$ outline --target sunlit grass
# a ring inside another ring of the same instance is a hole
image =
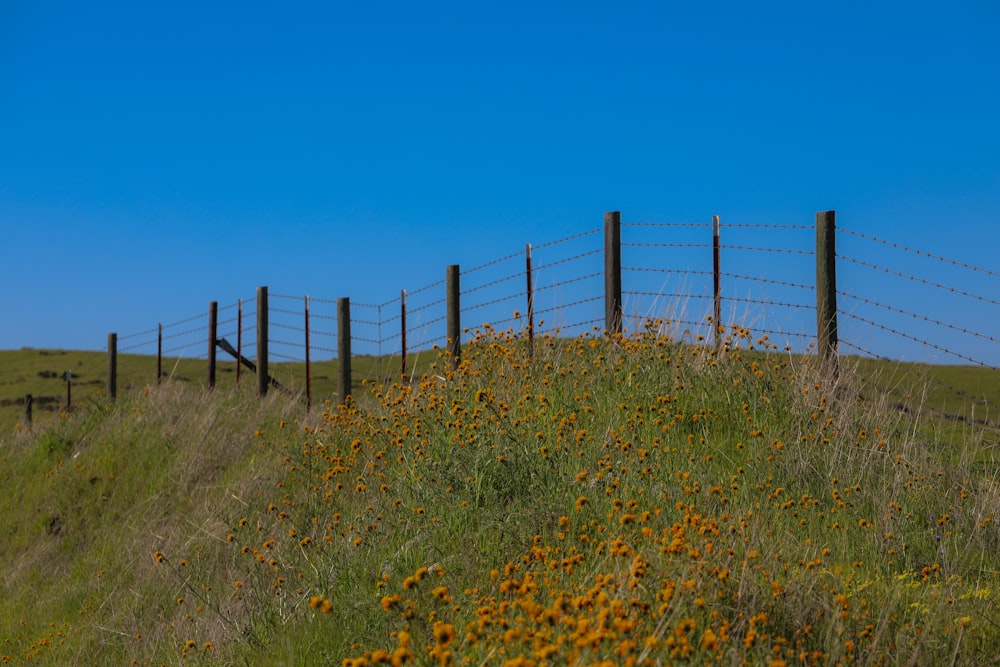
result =
[[[21,434],[1,455],[5,487],[23,478],[26,511],[8,498],[3,525],[15,567],[6,574],[0,652],[12,662],[123,664],[490,664],[505,665],[674,664],[977,664],[994,660],[998,629],[995,430],[900,411],[873,381],[845,366],[840,386],[829,386],[805,358],[789,355],[735,327],[723,354],[665,338],[655,323],[629,337],[539,338],[531,355],[524,339],[485,328],[474,333],[455,370],[444,356],[413,384],[366,383],[346,406],[328,403],[308,415],[279,396],[259,404],[248,390],[207,395],[170,387],[128,397],[31,439]]]

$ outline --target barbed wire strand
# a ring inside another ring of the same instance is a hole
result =
[[[911,248],[905,245],[885,240],[869,235],[838,226],[837,231],[868,240],[880,243],[887,246],[913,253],[953,265],[959,267],[982,273],[994,277],[1000,277],[1000,273],[972,265],[963,262],[920,250]]]
[[[655,248],[713,248],[713,244],[709,243],[687,243],[671,242],[669,243],[621,243],[621,247],[632,247]]]
[[[535,267],[533,271],[537,272],[559,265],[564,264],[603,252],[601,249],[596,249],[566,258]]]
[[[550,247],[571,241],[594,235],[602,231],[601,227],[590,230],[561,239],[533,246],[533,250],[537,250]]]
[[[622,221],[620,226],[625,227],[663,228],[704,228],[713,226],[713,222],[680,222],[670,223],[648,222],[628,222]]]
[[[815,287],[808,285],[779,280],[763,278],[723,272],[719,276],[731,278],[784,286],[809,290],[812,291]]]
[[[762,247],[758,247],[734,245],[720,245],[721,250],[737,250],[761,252],[779,253],[801,255],[815,255],[815,250],[782,249]]]
[[[874,306],[878,307],[937,325],[951,329],[957,332],[974,336],[996,343],[1000,343],[1000,339],[969,329],[950,324],[921,314],[911,312],[872,300],[845,292],[837,291],[838,295]]]
[[[462,296],[472,293],[506,282],[519,278],[523,278],[526,274],[522,273],[514,274],[509,275],[503,278],[497,279],[490,282],[467,289],[462,289]]]
[[[994,370],[1000,370],[1000,369],[968,356],[905,333],[893,328],[845,311],[842,315],[904,338],[964,360],[982,367]]]
[[[871,269],[876,270],[934,287],[993,305],[1000,305],[1000,301],[981,296],[962,290],[931,281],[876,265],[852,257],[844,256],[838,254],[837,258],[863,266]]]
[[[468,275],[510,260],[515,258],[524,256],[524,252],[522,250],[521,252],[513,253],[466,270],[460,272],[464,275]]]
[[[524,298],[525,297],[524,293],[517,293],[482,303],[466,307],[461,308],[461,312],[469,312],[474,310],[520,298]]]
[[[539,287],[533,290],[536,296],[541,292],[574,283],[601,276],[603,273],[598,272],[559,282]]]

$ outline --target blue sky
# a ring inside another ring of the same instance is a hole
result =
[[[205,311],[210,299],[229,304],[267,284],[273,292],[378,304],[444,277],[445,264],[472,266],[602,225],[604,211],[621,210],[625,221],[708,222],[717,213],[725,224],[812,225],[816,211],[834,208],[843,227],[995,271],[1000,214],[1000,6],[990,0],[939,2],[319,3],[64,2],[4,0],[0,4],[0,225],[6,254],[0,266],[0,348],[102,349],[111,330],[124,335]],[[1000,279],[846,236],[844,252],[988,298],[964,302],[953,293],[842,264],[841,289],[984,334],[969,339],[909,317],[906,331],[991,365],[1000,365],[998,335]],[[855,345],[887,357],[956,361],[889,332],[844,324]],[[809,231],[794,237],[747,232],[739,243],[809,248]],[[742,269],[768,275],[768,255]],[[881,309],[877,320],[892,328],[893,313]],[[795,279],[812,280],[806,265]]]

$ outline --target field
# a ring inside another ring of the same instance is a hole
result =
[[[995,522],[1000,496],[995,378],[986,370],[912,367],[845,360],[837,386],[816,372],[811,359],[780,352],[737,328],[723,354],[665,339],[653,328],[626,339],[584,336],[572,341],[544,338],[531,355],[523,340],[488,330],[477,332],[455,370],[441,357],[411,384],[364,383],[345,407],[326,402],[310,411],[278,391],[258,401],[251,382],[206,393],[197,381],[134,382],[112,403],[96,389],[69,413],[5,432],[0,448],[0,554],[6,563],[0,606],[0,660],[14,664],[368,665],[373,664],[567,665],[764,664],[994,664],[1000,656],[1000,532]],[[176,373],[196,378],[202,364]]]

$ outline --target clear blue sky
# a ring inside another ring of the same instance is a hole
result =
[[[0,266],[0,348],[102,349],[109,331],[128,334],[204,311],[210,299],[229,304],[266,284],[277,293],[379,303],[443,277],[445,264],[474,265],[601,225],[604,211],[621,210],[625,221],[708,221],[717,213],[725,224],[813,224],[815,211],[835,208],[844,227],[1000,272],[1000,149],[1000,6],[992,0],[941,2],[630,2],[626,3],[466,2],[161,3],[0,0],[0,226],[5,254]],[[903,308],[1000,337],[1000,307],[924,287]],[[904,252],[889,266],[1000,300],[1000,279],[986,274],[954,277],[941,265]],[[842,269],[841,288],[892,304],[903,288],[853,265]],[[883,331],[853,333],[855,342],[880,354],[919,358],[924,354]],[[961,341],[944,331],[933,340],[1000,366],[1000,345],[982,337]],[[926,323],[911,320],[909,330],[922,337]]]

